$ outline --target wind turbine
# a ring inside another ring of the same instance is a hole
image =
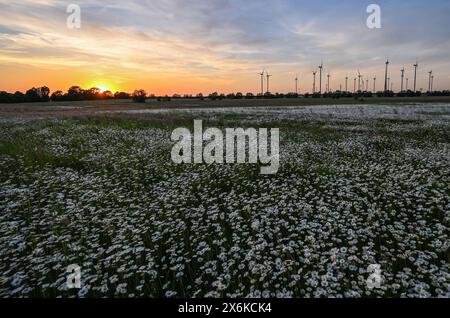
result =
[[[357,79],[355,76],[354,81],[354,93],[356,93],[356,83]]]
[[[361,79],[362,77],[358,68],[358,91],[361,91]]]
[[[317,71],[313,71],[314,80],[313,81],[313,94],[315,94],[316,90],[316,77]]]
[[[388,70],[389,60],[386,61],[385,77],[385,83],[384,92],[386,96],[386,94],[389,86],[388,81]]]
[[[271,77],[273,76],[271,75],[267,72],[266,71],[267,75],[266,73],[267,81],[267,93],[270,93],[270,88],[269,90],[270,86],[269,84],[270,78]]]
[[[401,70],[401,93],[403,93],[403,89],[404,77],[404,73],[405,71],[404,66]]]
[[[295,79],[295,93],[298,94],[298,74]]]
[[[417,71],[419,64],[417,60],[416,59],[416,63],[413,65],[415,69],[414,78],[414,92],[416,92],[417,75]]]
[[[370,91],[369,90],[369,81],[370,80],[366,79],[366,92]]]
[[[327,91],[330,92],[330,76],[331,76],[328,72],[327,79]]]
[[[408,91],[408,86],[409,78],[406,78],[406,91]]]
[[[319,65],[320,77],[319,92],[321,95],[322,91],[322,75],[323,65],[323,61],[321,61],[321,65]]]
[[[430,94],[432,90],[432,83],[431,85],[432,78],[432,73],[433,73],[432,69],[429,73],[429,90]]]
[[[348,76],[346,76],[345,79],[345,91],[348,92]]]
[[[374,86],[373,87],[373,92],[376,93],[376,76],[374,76],[373,81]]]
[[[260,74],[261,80],[261,95],[264,95],[264,80],[265,70],[263,70],[262,73],[258,73],[259,76]]]

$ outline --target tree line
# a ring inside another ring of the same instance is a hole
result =
[[[95,100],[122,99],[130,99],[131,95],[125,92],[117,92],[113,94],[111,91],[107,90],[102,92],[99,88],[94,87],[89,89],[83,89],[78,86],[71,86],[66,94],[59,90],[52,93],[50,99],[53,101],[72,101]]]
[[[385,92],[381,91],[374,93],[365,91],[351,92],[340,91],[310,94],[310,93],[301,94],[295,93],[277,93],[273,94],[269,92],[264,94],[240,93],[242,92],[226,94],[215,92],[205,96],[201,93],[194,95],[187,94],[183,95],[175,94],[171,96],[166,95],[162,96],[148,95],[146,91],[141,89],[135,91],[131,94],[124,92],[117,92],[113,94],[111,91],[102,91],[98,88],[83,89],[79,86],[71,86],[66,93],[59,90],[50,94],[50,89],[46,86],[36,88],[34,87],[23,93],[18,91],[14,93],[9,93],[5,91],[0,91],[0,103],[28,103],[39,102],[62,101],[81,101],[98,100],[121,99],[129,99],[139,103],[144,103],[148,99],[154,99],[158,101],[169,101],[173,99],[208,99],[212,100],[233,99],[250,99],[273,98],[331,98],[376,97],[406,97],[433,96],[450,96],[450,90],[428,92],[424,93],[419,91],[415,92],[410,90],[396,93],[392,91]]]
[[[50,101],[50,89],[45,86],[38,88],[32,88],[28,90],[24,93],[17,91],[14,93],[10,93],[3,91],[0,92],[0,103],[13,103],[36,102],[46,102]]]
[[[71,86],[66,93],[58,90],[50,94],[50,90],[47,86],[37,87],[39,88],[34,87],[28,90],[24,93],[17,91],[15,93],[11,93],[4,91],[0,91],[0,103],[28,103],[39,102],[62,101],[73,101],[96,100],[121,99],[130,99],[134,96],[125,92],[117,92],[113,94],[111,91],[102,91],[98,88],[83,89],[79,86]]]

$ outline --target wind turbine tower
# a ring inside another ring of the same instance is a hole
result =
[[[404,66],[401,70],[401,93],[403,93],[404,75],[405,69],[404,70]]]
[[[330,86],[330,76],[331,76],[328,72],[327,79],[327,91],[330,92],[331,91]]]
[[[313,71],[313,78],[314,76],[313,85],[313,94],[315,94],[316,90],[316,77],[317,71]]]
[[[319,65],[319,69],[320,75],[319,74],[320,79],[319,82],[320,80],[319,88],[319,92],[321,95],[322,91],[322,74],[323,66],[323,62],[322,60],[321,65]]]
[[[361,91],[361,82],[362,74],[361,76],[359,69],[358,72],[358,91]]]
[[[261,79],[261,95],[264,95],[264,78],[265,72],[263,69],[262,73],[257,73],[260,75]]]
[[[295,93],[298,94],[298,74],[295,79]]]
[[[356,84],[357,78],[354,78],[354,93],[356,93]]]
[[[432,83],[431,85],[432,79],[432,75],[433,71],[431,70],[429,73],[429,91],[431,94],[432,90]]]
[[[415,69],[414,78],[414,92],[416,92],[417,75],[417,71],[419,64],[417,60],[416,63],[413,65]]]
[[[388,70],[389,60],[386,61],[385,77],[385,81],[384,92],[386,96],[386,94],[389,86],[388,81]]]
[[[373,79],[373,92],[376,93],[376,75]]]
[[[348,92],[348,76],[346,76],[345,79],[345,91]]]
[[[267,72],[266,76],[267,78],[267,93],[270,93],[270,84],[269,86],[270,81],[270,77],[272,77],[272,75],[271,75]]]

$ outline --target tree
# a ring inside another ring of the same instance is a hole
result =
[[[5,91],[1,91],[0,94],[0,103],[6,103],[13,102],[13,98],[12,94],[9,94],[9,93]]]
[[[145,90],[141,89],[139,90],[135,90],[132,96],[133,101],[139,103],[145,103],[146,101],[147,94]]]
[[[52,101],[62,101],[64,99],[64,95],[62,91],[60,90],[53,92],[50,98],[51,98]]]
[[[88,100],[92,100],[99,99],[103,96],[100,95],[100,89],[95,87],[93,87],[87,90],[83,91],[84,98],[82,99]]]
[[[117,92],[114,94],[114,98],[117,99],[130,99],[131,95],[125,92]]]
[[[15,103],[19,103],[26,102],[26,95],[19,91],[16,91],[13,96],[14,96],[14,101]]]
[[[26,100],[29,102],[37,102],[41,101],[39,89],[38,89],[34,87],[28,90],[27,91],[25,95],[26,95]]]
[[[73,86],[69,88],[67,96],[67,100],[74,101],[82,100],[84,91],[81,87],[77,86]]]
[[[101,95],[103,99],[112,99],[113,97],[113,95],[111,91],[107,90],[105,91],[104,91]]]
[[[46,86],[42,86],[44,87],[39,88],[40,96],[41,101],[46,102],[50,101],[50,89]]]
[[[219,94],[216,92],[209,94],[209,99],[214,100],[218,99],[219,98]]]

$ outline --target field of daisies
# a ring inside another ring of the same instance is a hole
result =
[[[449,244],[450,194],[450,104],[383,106],[372,105],[277,108],[260,108],[143,110],[118,113],[100,113],[85,119],[3,118],[0,122],[0,297],[329,297],[450,297],[450,259]],[[204,127],[252,127],[281,128],[280,169],[277,175],[260,176],[260,167],[252,165],[174,165],[170,159],[172,129],[183,126],[192,127],[194,119],[202,119]],[[81,267],[81,289],[68,289],[66,269],[72,263]],[[380,265],[382,280],[379,288],[368,288],[369,265]]]

